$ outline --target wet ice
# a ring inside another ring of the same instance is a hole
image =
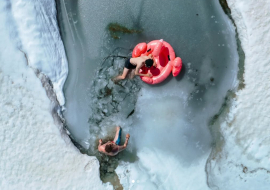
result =
[[[84,2],[71,4],[77,4],[71,8],[67,7],[67,11],[80,13],[73,18],[79,21],[74,25],[70,23],[76,30],[77,37],[83,39],[74,43],[83,48],[83,51],[89,52],[89,56],[78,51],[78,56],[72,54],[68,40],[69,32],[65,26],[67,33],[63,37],[66,42],[66,50],[72,67],[74,66],[74,60],[78,60],[78,66],[83,73],[99,71],[91,77],[76,76],[77,70],[72,68],[66,87],[66,98],[84,99],[84,105],[82,109],[83,117],[79,114],[80,120],[75,121],[78,125],[88,127],[90,134],[86,139],[89,143],[89,154],[94,153],[97,139],[107,137],[113,137],[113,126],[121,125],[125,133],[130,132],[131,136],[130,144],[127,150],[120,155],[121,162],[117,168],[117,173],[123,186],[127,188],[139,188],[137,181],[147,184],[150,189],[157,186],[163,189],[177,186],[181,183],[183,188],[188,187],[203,189],[207,188],[204,166],[211,147],[212,139],[208,128],[209,120],[219,111],[228,90],[235,86],[238,59],[234,35],[234,28],[222,10],[218,2],[177,1],[170,1],[165,4],[161,1],[141,1],[136,3],[129,1],[118,3],[101,1],[89,3]],[[124,62],[123,57],[130,55],[132,49],[138,42],[147,41],[162,38],[173,46],[176,54],[182,58],[184,65],[183,70],[177,78],[170,77],[161,84],[154,86],[150,86],[143,83],[137,90],[133,89],[134,81],[125,80],[116,85],[110,82],[110,77],[122,73]],[[126,26],[144,30],[142,34],[122,35],[118,41],[111,39],[106,30],[106,25],[112,22],[118,22]],[[68,89],[76,89],[80,92],[85,90],[73,85],[75,79],[77,84],[86,84],[91,90],[87,92],[88,96],[70,93]],[[119,46],[126,50],[115,52],[119,57],[107,59],[106,64],[111,65],[110,61],[115,60],[112,67],[103,67],[102,60],[113,52]],[[77,127],[73,123],[70,114],[76,112],[67,100],[67,108],[66,117],[71,129]],[[156,4],[157,12],[159,7],[169,10],[157,15],[146,11],[147,8],[156,9],[151,4]],[[128,175],[125,171],[126,167],[132,169]],[[102,14],[101,7],[106,8],[106,14]],[[137,156],[139,158],[131,163],[130,159]],[[200,186],[195,186],[194,181],[200,181]],[[84,55],[85,61],[80,61],[80,55]],[[82,145],[81,139],[86,137],[76,137]],[[131,110],[136,110],[128,117]],[[171,163],[164,163],[167,158]],[[187,179],[183,176],[193,176]],[[161,182],[165,177],[167,182]],[[182,176],[180,182],[178,176]],[[86,119],[90,122],[85,124]]]
[[[125,122],[125,121],[134,111],[138,93],[141,87],[141,83],[140,79],[136,78],[132,80],[125,80],[113,82],[113,78],[122,72],[124,63],[128,55],[124,57],[117,56],[122,51],[119,49],[104,59],[101,68],[96,71],[95,78],[92,83],[90,92],[91,99],[88,105],[90,107],[91,113],[88,121],[90,126],[91,138],[88,142],[90,145],[89,150],[89,154],[93,154],[96,150],[95,142],[97,137],[101,138],[106,136],[113,127]]]

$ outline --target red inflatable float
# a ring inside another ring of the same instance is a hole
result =
[[[182,62],[181,58],[177,57],[175,59],[175,53],[173,49],[170,44],[162,40],[155,40],[148,43],[149,44],[144,43],[140,43],[136,45],[132,53],[132,57],[148,56],[149,54],[153,54],[154,59],[157,64],[156,68],[154,67],[148,68],[144,66],[141,68],[140,73],[145,74],[150,73],[154,76],[152,77],[141,77],[141,79],[145,82],[149,84],[156,84],[161,82],[166,79],[169,75],[171,71],[174,77],[178,75],[180,73],[182,66]]]

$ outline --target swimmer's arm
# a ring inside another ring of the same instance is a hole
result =
[[[151,77],[151,75],[150,74],[146,74],[136,73],[136,72],[135,70],[135,75],[140,76]]]
[[[125,149],[127,148],[125,147],[127,147],[130,136],[128,133],[126,136],[126,138],[125,142],[123,146],[119,146],[119,151],[117,152],[120,152]]]
[[[119,146],[118,148],[118,152],[120,152],[124,150],[125,148],[126,150],[126,146],[122,145],[124,146]]]
[[[135,75],[140,76],[152,77],[151,76],[151,74],[143,74],[139,73],[139,71],[141,67],[142,66],[137,66],[135,70]]]

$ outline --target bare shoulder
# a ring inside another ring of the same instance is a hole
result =
[[[144,62],[142,61],[143,62],[139,62],[136,66],[136,70],[139,71],[143,65]]]
[[[105,145],[107,144],[102,144],[104,145],[98,146],[98,151],[103,152],[105,152]]]

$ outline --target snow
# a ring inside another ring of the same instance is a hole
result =
[[[1,54],[0,59],[0,104],[1,108],[0,117],[0,158],[0,189],[109,189],[113,188],[108,184],[102,184],[99,178],[99,164],[96,158],[87,156],[80,153],[74,146],[59,124],[55,121],[52,115],[54,107],[47,95],[40,78],[44,75],[40,73],[35,69],[39,69],[51,78],[54,87],[58,96],[59,103],[64,102],[61,98],[61,90],[67,71],[63,46],[56,26],[55,7],[54,1],[50,0],[42,1],[42,5],[39,1],[24,1],[1,1],[0,6],[0,33],[1,39],[0,50]]]
[[[237,91],[234,99],[232,100],[229,113],[224,117],[225,121],[221,123],[220,127],[221,133],[224,139],[224,143],[220,151],[214,150],[208,165],[210,188],[218,187],[222,189],[268,189],[270,184],[270,164],[269,160],[270,150],[270,133],[269,126],[270,122],[269,111],[270,93],[269,89],[270,55],[269,47],[270,37],[270,16],[269,18],[270,1],[262,0],[257,1],[253,0],[248,1],[240,0],[227,0],[237,27],[242,47],[245,53],[244,77],[245,85],[243,89]]]
[[[68,66],[62,41],[61,40],[57,23],[56,16],[55,2],[46,0],[44,1],[36,2],[33,7],[32,1],[19,0],[11,1],[11,7],[10,11],[13,16],[14,24],[14,28],[13,32],[16,32],[20,40],[17,43],[18,48],[22,50],[27,53],[29,60],[29,66],[33,68],[38,69],[51,79],[51,80],[60,105],[64,105],[65,102],[62,90],[65,81],[68,73]],[[25,15],[28,15],[26,19]]]
[[[130,129],[132,135],[130,143],[140,148],[137,153],[139,161],[132,163],[121,161],[116,170],[124,189],[189,189],[208,189],[207,185],[213,189],[267,189],[270,184],[269,174],[270,170],[269,155],[270,151],[269,110],[270,93],[269,88],[270,52],[268,47],[270,40],[270,19],[269,15],[270,3],[265,0],[227,0],[234,18],[245,55],[245,71],[244,75],[245,87],[237,92],[230,105],[228,113],[222,114],[220,128],[222,145],[213,150],[208,160],[205,173],[205,165],[208,155],[208,148],[199,147],[209,142],[202,143],[193,139],[198,138],[203,128],[189,134],[190,143],[183,138],[176,139],[180,131],[174,127],[175,123],[185,125],[186,120],[171,119],[175,113],[183,113],[183,108],[173,102],[186,102],[188,94],[177,95],[179,92],[171,92],[170,98],[165,100],[166,104],[156,104],[140,110],[145,101],[151,99],[151,92],[142,91],[140,95],[145,95],[138,99],[136,117],[142,118],[134,127],[137,131]],[[36,1],[22,0],[0,1],[0,34],[1,38],[0,51],[0,104],[1,108],[0,117],[0,152],[1,156],[0,165],[0,189],[60,189],[113,189],[109,184],[102,184],[99,178],[99,165],[96,158],[81,154],[73,145],[59,124],[53,119],[54,105],[50,100],[40,79],[43,75],[39,71],[49,77],[52,82],[59,104],[64,106],[64,100],[62,89],[68,71],[66,58],[56,22],[55,2],[51,0]],[[156,111],[162,106],[168,106],[173,109],[165,115],[171,127],[169,131],[159,126],[164,125],[164,118],[158,116]],[[162,136],[165,132],[172,136],[173,142],[180,145],[179,151],[173,151],[173,147],[162,143]],[[151,130],[143,118],[148,116],[147,113],[152,113],[156,123],[155,133],[151,134]],[[189,155],[184,155],[181,151],[186,146],[191,150]],[[183,126],[181,134],[187,134],[187,128]],[[148,134],[151,140],[142,136],[143,133]],[[160,96],[169,96],[161,93]],[[140,141],[134,141],[140,137]]]

